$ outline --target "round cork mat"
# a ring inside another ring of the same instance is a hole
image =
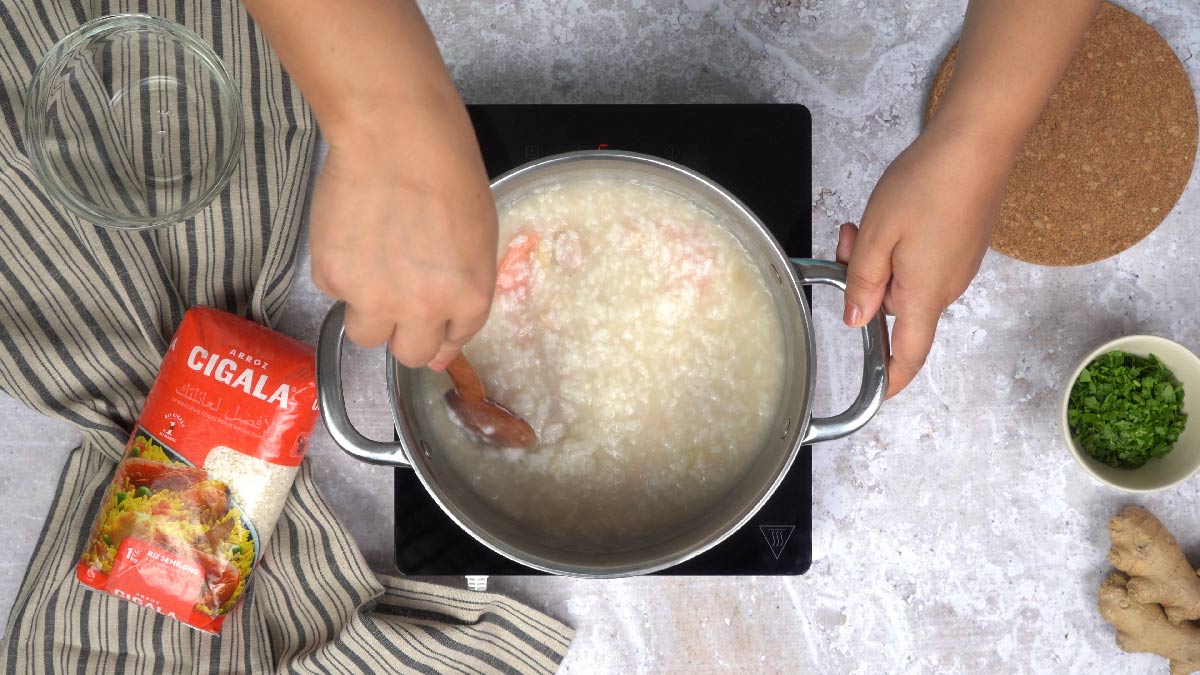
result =
[[[1132,13],[1108,3],[1103,3],[1059,86],[1027,139],[1012,173],[991,244],[992,248],[1014,258],[1037,264],[1061,266],[1085,264],[1108,258],[1136,244],[1158,226],[1177,202],[1191,174],[1197,148],[1197,108],[1185,69],[1168,44],[1153,28]],[[950,81],[958,48],[955,44],[936,75],[926,112],[926,122],[931,118]]]

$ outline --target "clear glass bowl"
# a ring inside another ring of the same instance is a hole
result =
[[[243,109],[238,89],[221,60],[197,35],[175,23],[149,15],[129,14],[103,17],[87,23],[55,44],[37,67],[27,93],[23,139],[32,167],[48,194],[81,218],[99,225],[127,229],[141,229],[184,221],[206,206],[226,186],[243,152]]]

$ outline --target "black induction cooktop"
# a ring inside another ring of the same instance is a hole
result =
[[[706,175],[740,198],[771,230],[790,257],[811,257],[811,119],[805,106],[788,104],[714,105],[468,105],[489,174],[494,177],[527,162],[566,151],[602,148],[629,150],[666,158]],[[658,574],[666,575],[802,575],[811,563],[811,448],[805,446],[774,495],[746,526],[706,553]],[[489,550],[458,527],[433,501],[410,469],[396,469],[395,559],[398,572],[408,575],[514,575],[541,574]]]

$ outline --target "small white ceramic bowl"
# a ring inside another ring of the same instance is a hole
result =
[[[1113,340],[1098,347],[1082,359],[1067,380],[1060,407],[1060,424],[1062,436],[1076,461],[1098,481],[1124,491],[1142,493],[1157,491],[1172,487],[1187,479],[1200,468],[1200,358],[1184,347],[1168,339],[1147,335],[1132,335]],[[1096,460],[1086,453],[1072,436],[1067,419],[1070,391],[1083,369],[1100,355],[1116,350],[1144,357],[1153,354],[1182,383],[1184,391],[1183,412],[1188,415],[1185,427],[1171,452],[1162,458],[1152,460],[1138,469],[1114,468]]]

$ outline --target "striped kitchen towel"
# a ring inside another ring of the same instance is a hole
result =
[[[0,4],[0,188],[0,388],[38,411],[72,422],[83,431],[84,443],[70,455],[0,645],[0,673],[228,673],[553,672],[565,653],[574,632],[558,622],[503,597],[374,575],[303,467],[272,542],[240,608],[230,616],[220,637],[203,634],[139,606],[84,588],[72,575],[93,516],[172,334],[188,306],[209,304],[271,325],[283,305],[290,280],[315,139],[311,113],[236,0],[151,2],[7,0]],[[56,40],[93,17],[120,12],[147,12],[186,24],[217,50],[240,85],[245,104],[246,141],[238,173],[217,200],[188,223],[155,231],[130,233],[103,230],[68,215],[46,197],[31,173],[19,132],[25,90],[37,61]]]

